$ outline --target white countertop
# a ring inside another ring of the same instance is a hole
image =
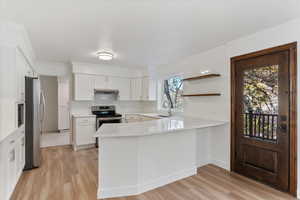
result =
[[[96,115],[90,114],[72,114],[73,117],[77,118],[81,118],[92,117],[96,117]]]
[[[223,125],[229,122],[224,121],[218,121],[187,117],[177,117],[173,117],[163,118],[149,121],[135,122],[130,123],[108,124],[103,124],[99,130],[96,133],[95,137],[99,137],[103,138],[108,137],[122,137],[139,136],[143,136],[157,134],[161,134],[170,132],[174,132],[182,130],[197,129],[210,127]],[[142,115],[147,115],[146,113]]]

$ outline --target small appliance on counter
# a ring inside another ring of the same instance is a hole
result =
[[[109,105],[111,106],[92,106],[91,111],[92,109],[92,114],[96,115],[96,130],[98,130],[100,128],[102,124],[107,123],[121,123],[122,121],[122,115],[117,113],[116,112],[116,107],[113,105]],[[96,138],[96,146],[98,149],[98,138]]]

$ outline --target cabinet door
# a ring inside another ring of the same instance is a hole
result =
[[[66,106],[62,105],[64,106],[59,105],[58,108],[58,129],[61,130],[65,130],[70,129],[70,117],[69,106]]]
[[[152,101],[156,101],[157,99],[157,87],[158,89],[157,81],[155,80],[150,79],[149,81],[148,94],[148,100]]]
[[[142,81],[142,100],[146,100],[145,101],[149,99],[149,79],[147,78],[143,78]]]
[[[94,81],[93,76],[81,74],[75,74],[74,79],[75,98],[73,99],[80,101],[93,101],[94,99]]]
[[[20,157],[19,170],[23,170],[23,169],[25,165],[25,136],[26,135],[22,134],[20,140]]]
[[[157,81],[147,78],[149,77],[144,77],[146,78],[143,78],[143,86],[142,90],[143,96],[142,94],[142,99],[146,101],[156,101],[157,99]]]
[[[142,100],[142,79],[140,78],[135,78],[131,80],[131,100]]]
[[[17,156],[16,141],[14,140],[10,140],[8,146],[8,158],[7,167],[8,181],[7,179],[8,189],[7,194],[11,194],[14,188],[13,188],[17,180]]]
[[[105,76],[98,75],[94,77],[95,79],[95,89],[106,89],[108,88],[107,83],[107,77]]]
[[[95,133],[95,118],[78,118],[76,121],[76,145],[82,145],[93,144],[95,141],[94,137],[93,137]]]
[[[94,144],[95,142],[95,138],[94,136],[96,132],[96,119],[94,118],[89,118],[89,129],[88,127],[90,137],[89,138],[89,144]]]
[[[129,78],[113,77],[108,77],[108,83],[109,89],[119,90],[119,100],[130,100],[130,91],[131,86],[130,84],[130,80]]]
[[[70,128],[70,115],[69,111],[70,91],[69,92],[70,85],[70,81],[66,79],[64,80],[63,80],[59,78],[58,81],[58,129],[61,130],[65,130]]]
[[[25,99],[25,81],[26,69],[28,65],[25,59],[22,54],[18,51],[17,50],[16,59],[16,66],[17,84],[17,100],[20,101],[24,101]]]

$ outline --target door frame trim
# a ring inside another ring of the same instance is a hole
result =
[[[290,137],[289,141],[290,147],[289,151],[290,155],[289,178],[289,189],[288,193],[292,194],[293,196],[297,196],[297,42],[287,44],[254,52],[239,56],[232,57],[231,60],[231,114],[231,131],[230,166],[231,171],[235,171],[234,167],[235,157],[235,141],[236,137],[235,130],[235,116],[236,110],[235,106],[236,92],[235,90],[236,86],[236,81],[235,77],[236,69],[235,62],[241,60],[245,59],[252,58],[277,52],[288,50],[290,54],[289,59],[289,74],[290,94],[290,98],[289,102],[290,106],[289,108],[290,122],[290,128],[289,126],[290,133]]]

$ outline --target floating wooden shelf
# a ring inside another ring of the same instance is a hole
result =
[[[192,80],[203,79],[217,77],[222,76],[219,74],[205,74],[207,75],[203,75],[187,78],[183,79],[183,81],[188,81]]]
[[[197,94],[186,94],[180,95],[183,97],[189,97],[204,96],[221,96],[221,93],[201,93]]]

